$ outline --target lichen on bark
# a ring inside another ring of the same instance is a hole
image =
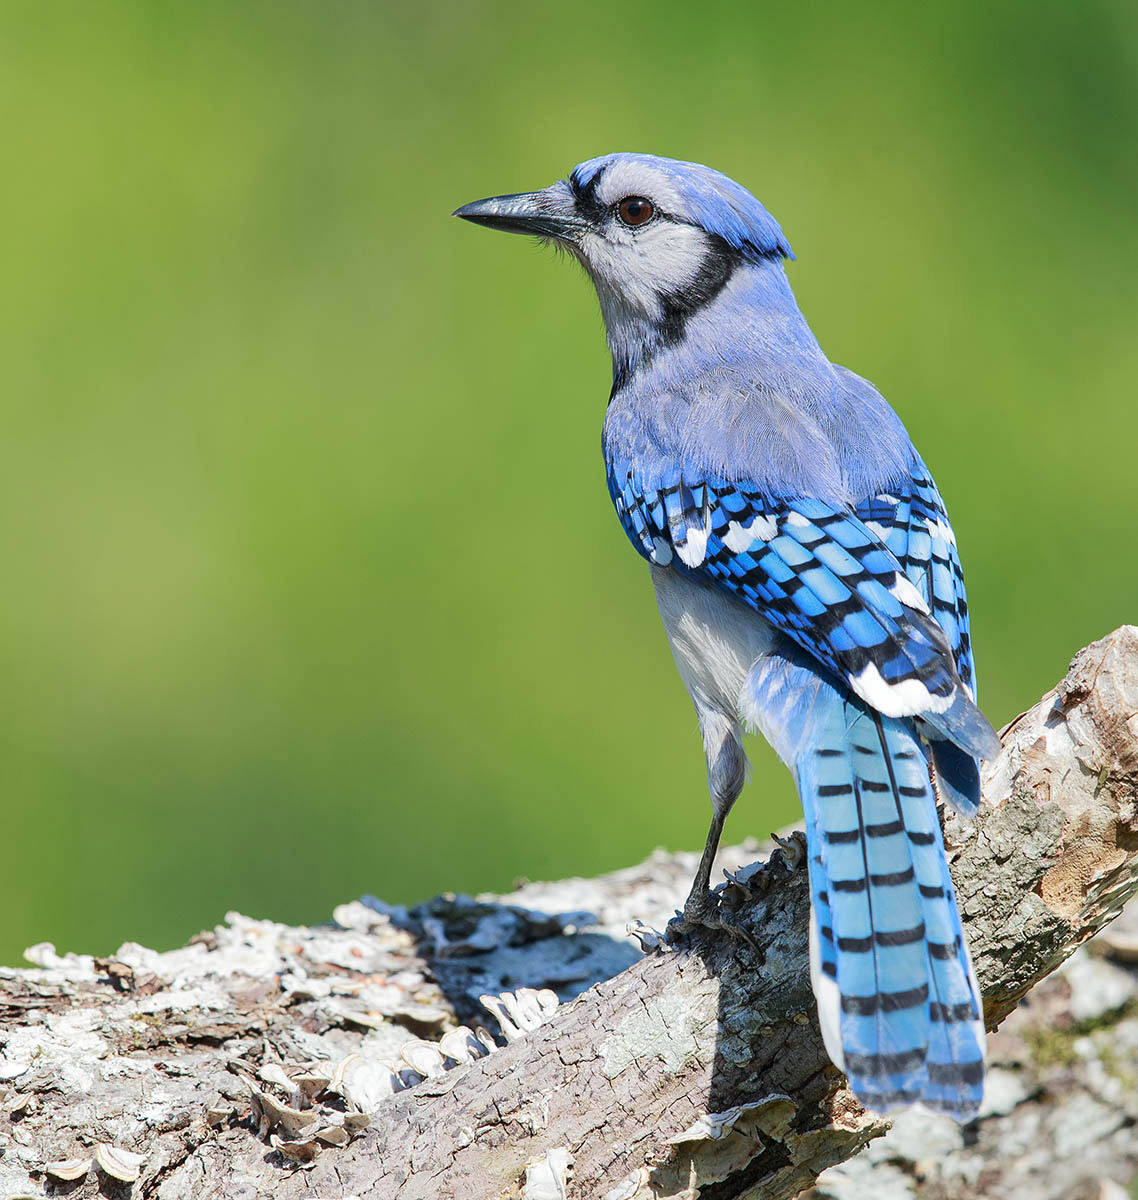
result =
[[[825,1055],[818,1033],[806,962],[807,889],[795,847],[733,847],[720,860],[735,870],[762,852],[765,864],[736,871],[721,900],[754,930],[762,952],[709,936],[683,951],[640,953],[685,894],[695,856],[658,854],[639,866],[596,879],[527,885],[508,897],[440,897],[410,911],[369,899],[341,906],[330,925],[302,929],[236,916],[183,949],[161,955],[130,943],[108,960],[32,948],[32,969],[0,970],[0,1195],[128,1195],[166,1200],[259,1197],[501,1200],[792,1197],[817,1184],[817,1197],[884,1200],[886,1182],[904,1197],[991,1195],[1073,1196],[1087,1181],[1092,1148],[1109,1182],[1138,1164],[1134,1061],[1138,1060],[1138,933],[1110,924],[1138,886],[1138,630],[1127,626],[1079,653],[1061,684],[1003,731],[1004,750],[985,776],[986,807],[975,823],[946,818],[946,844],[991,1027],[1034,992],[994,1038],[986,1110],[965,1137],[954,1125],[908,1114],[893,1125],[860,1108]]]

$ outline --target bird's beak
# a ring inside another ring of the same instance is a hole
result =
[[[587,228],[587,223],[577,211],[573,195],[566,184],[560,181],[550,187],[536,192],[498,196],[469,203],[455,210],[452,215],[482,225],[501,230],[572,242]]]

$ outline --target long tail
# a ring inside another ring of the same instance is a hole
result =
[[[793,660],[775,657],[756,665],[748,681],[749,713],[794,772],[806,816],[812,908],[810,939],[812,977],[823,1037],[830,1056],[846,1072],[855,1095],[870,1109],[885,1111],[917,1103],[965,1121],[975,1115],[981,1099],[984,1074],[984,1033],[978,990],[963,935],[948,870],[926,756],[911,719],[887,719]]]

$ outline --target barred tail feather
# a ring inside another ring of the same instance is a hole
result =
[[[832,937],[822,937],[820,930],[833,928],[827,881],[821,858],[812,851],[818,842],[817,822],[811,820],[816,810],[812,808],[806,815],[811,906],[811,918],[808,932],[811,979],[817,1005],[821,1035],[829,1057],[840,1069],[845,1070],[845,1059],[841,1033],[841,996],[838,984],[835,945]]]
[[[934,917],[941,918],[942,925],[930,924],[930,947],[944,947],[930,954],[935,1002],[929,1053],[929,1083],[923,1101],[927,1107],[965,1119],[974,1116],[982,1098],[986,1059],[986,1043],[981,995],[962,928],[952,883],[940,835],[939,823],[935,823],[940,861],[942,900],[936,901]]]
[[[882,1112],[917,1103],[966,1121],[976,1113],[981,1098],[984,1068],[984,1036],[979,999],[951,887],[925,752],[911,720],[885,718],[803,667],[781,660],[782,665],[755,666],[748,684],[753,718],[795,772],[806,818],[812,903],[811,970],[823,1036],[832,1059],[847,1072],[852,1090],[866,1106]]]

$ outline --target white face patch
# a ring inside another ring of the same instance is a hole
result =
[[[579,245],[579,253],[597,288],[606,322],[610,328],[623,322],[659,318],[661,296],[684,290],[694,282],[707,256],[709,245],[707,235],[697,227],[673,223],[661,217],[636,228],[625,227],[615,215],[608,220],[600,232],[584,234]]]
[[[611,341],[634,340],[636,329],[661,318],[661,297],[683,291],[695,282],[712,248],[707,234],[697,226],[667,219],[683,209],[683,200],[674,183],[665,173],[641,162],[617,161],[602,172],[594,198],[605,214],[597,230],[583,234],[575,249],[594,281]],[[633,227],[624,224],[615,211],[621,200],[633,195],[647,198],[659,214],[644,224]]]

